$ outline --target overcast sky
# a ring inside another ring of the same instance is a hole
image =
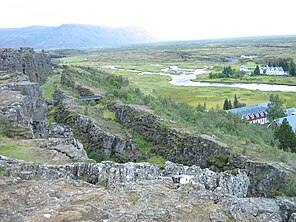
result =
[[[296,34],[296,18],[295,14],[296,0],[186,0],[80,0],[9,0],[7,1],[1,1],[0,28],[22,27],[36,25],[56,26],[69,23],[90,24],[115,27],[136,26],[143,28],[158,37],[164,40],[182,40],[248,36],[273,35]]]

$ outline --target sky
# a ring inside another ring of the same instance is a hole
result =
[[[80,1],[76,0],[10,0],[1,2],[0,24],[0,28],[14,28],[37,25],[52,26],[58,26],[62,24],[88,24],[115,27],[137,26],[142,28],[162,40],[190,40],[231,37],[274,35],[296,34],[295,21],[296,21],[295,12],[296,0],[186,0],[84,0]]]

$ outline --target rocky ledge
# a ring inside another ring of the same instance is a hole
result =
[[[145,163],[132,163],[120,164],[109,162],[95,163],[79,163],[56,166],[32,164],[0,156],[0,165],[1,174],[0,181],[0,217],[5,221],[148,221],[264,221],[295,221],[296,211],[296,198],[279,198],[275,199],[261,198],[249,198],[245,197],[249,180],[245,173],[239,172],[235,175],[224,173],[216,173],[208,169],[201,169],[196,166],[188,167],[170,162],[166,163],[165,169],[161,171],[158,166]],[[92,184],[79,180],[79,178],[92,183]]]

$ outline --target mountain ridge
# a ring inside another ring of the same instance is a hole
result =
[[[15,48],[29,46],[38,49],[70,48],[78,49],[83,48],[90,48],[113,47],[132,44],[156,42],[158,39],[139,27],[124,27],[114,28],[103,26],[76,24],[64,24],[59,26],[31,26],[20,28],[6,28],[0,29],[0,48]]]

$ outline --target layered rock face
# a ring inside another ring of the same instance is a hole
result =
[[[9,119],[12,125],[29,129],[37,138],[47,136],[48,134],[48,127],[45,116],[47,108],[39,88],[39,83],[43,82],[48,75],[52,73],[52,67],[49,55],[42,53],[36,53],[32,48],[21,48],[19,49],[0,49],[0,76],[2,80],[0,83],[0,113]]]
[[[36,138],[48,134],[47,129],[45,120],[45,116],[47,109],[46,104],[45,104],[41,93],[39,90],[39,84],[27,81],[23,81],[21,82],[10,83],[4,84],[0,84],[0,113],[9,119],[9,120],[13,125],[30,129],[35,134]],[[41,124],[43,126],[38,126]]]
[[[89,152],[93,152],[102,151],[105,159],[108,159],[112,157],[121,162],[132,161],[138,161],[142,159],[138,148],[136,144],[130,138],[118,135],[105,131],[98,126],[92,118],[71,112],[65,105],[67,104],[61,103],[59,107],[55,114],[55,119],[60,123],[69,125],[73,129],[79,130],[79,133],[87,137],[88,143],[88,148]],[[62,98],[64,97],[61,93],[57,93],[56,97]]]
[[[47,105],[43,99],[39,84],[45,80],[48,75],[52,73],[50,57],[44,53],[36,53],[30,48],[22,48],[18,50],[14,49],[0,49],[0,76],[4,77],[0,79],[0,115],[5,118],[7,118],[12,126],[19,128],[24,128],[31,132],[34,138],[43,138],[44,140],[38,142],[41,146],[57,156],[66,160],[73,161],[83,161],[88,159],[82,144],[75,138],[70,128],[57,125],[57,124],[50,126],[46,120]],[[50,139],[46,140],[47,137],[51,137]],[[13,74],[8,74],[13,71]]]
[[[28,48],[12,49],[7,48],[5,49],[0,49],[0,71],[1,71],[0,75],[4,73],[15,73],[18,75],[24,75],[28,76],[30,81],[37,82],[41,83],[46,80],[47,75],[52,72],[51,65],[51,61],[50,56],[44,53],[36,53],[32,48]]]
[[[145,109],[138,107],[134,107],[132,106],[115,104],[115,105],[109,107],[116,112],[116,119],[119,123],[127,125],[140,134],[147,140],[155,145],[155,152],[174,162],[180,162],[188,164],[196,164],[202,167],[208,167],[211,165],[209,159],[212,155],[221,153],[225,154],[229,154],[227,145],[215,140],[208,136],[196,136],[185,132],[181,132],[175,129],[166,126],[163,120],[156,116],[150,113]]]
[[[250,160],[248,157],[240,156],[231,156],[226,168],[231,169],[241,169],[247,172],[247,174],[250,179],[251,185],[249,188],[248,195],[250,196],[254,196],[271,197],[278,192],[282,191],[286,186],[289,181],[291,176],[295,172],[291,168],[286,165],[282,163],[270,163]]]

